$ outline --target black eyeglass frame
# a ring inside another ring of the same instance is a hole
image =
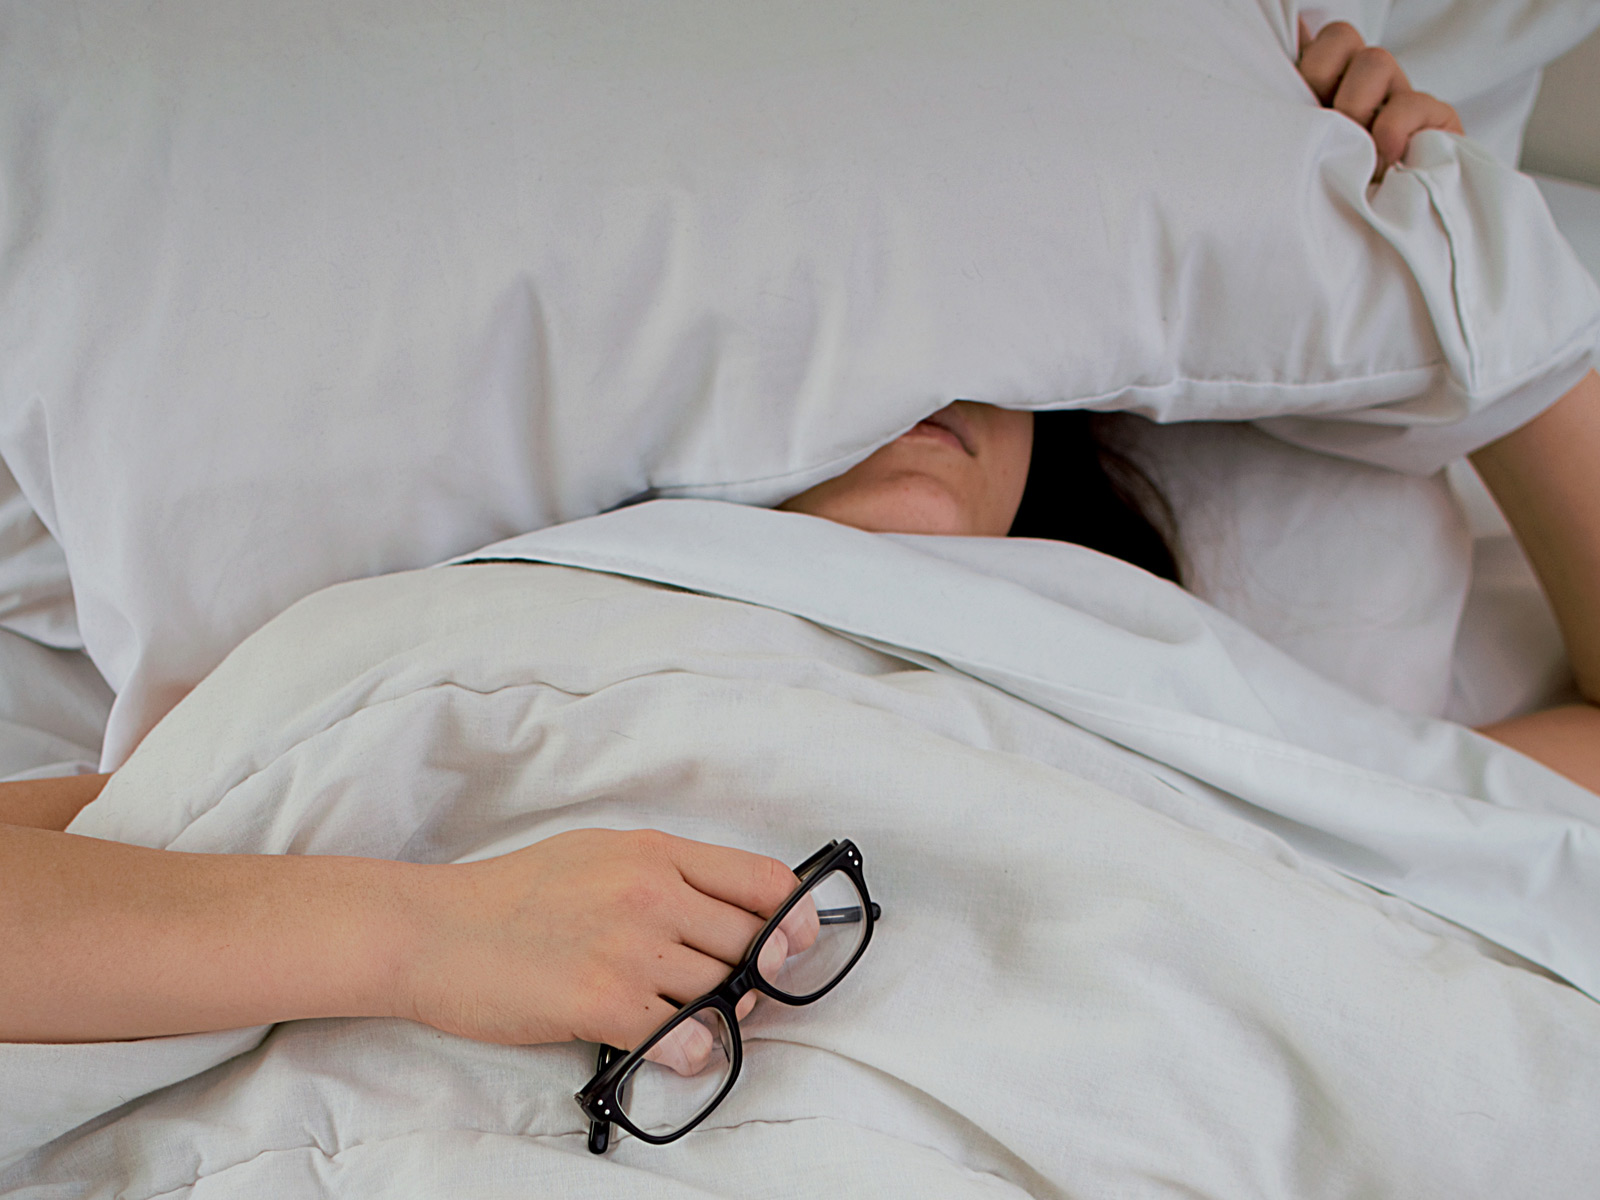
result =
[[[742,1043],[735,1006],[752,989],[793,1007],[811,1003],[823,997],[848,975],[867,948],[881,910],[871,899],[863,877],[861,855],[850,839],[828,843],[793,870],[800,884],[760,930],[743,959],[719,987],[684,1006],[632,1051],[624,1052],[608,1045],[599,1046],[595,1076],[574,1097],[591,1121],[587,1147],[594,1154],[604,1154],[609,1147],[611,1122],[618,1124],[640,1140],[657,1145],[670,1143],[691,1131],[722,1102],[737,1080],[742,1066]],[[689,1123],[665,1136],[644,1132],[626,1117],[618,1100],[618,1091],[648,1051],[680,1023],[709,1008],[719,1010],[729,1030],[731,1045],[729,1076],[719,1091]],[[764,978],[757,967],[760,953],[769,936],[809,891],[836,869],[849,876],[863,901],[866,929],[851,958],[825,986],[801,997],[786,993]]]

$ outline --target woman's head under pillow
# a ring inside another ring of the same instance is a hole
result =
[[[1080,411],[1034,413],[959,400],[922,421],[845,472],[790,498],[779,507],[829,519],[869,531],[966,536],[1020,536],[1069,541],[1124,559],[1177,583],[1180,577],[1170,542],[1152,516],[1170,528],[1170,510],[1141,470],[1104,440],[1092,414]]]

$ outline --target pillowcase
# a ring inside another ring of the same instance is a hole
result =
[[[64,554],[34,513],[10,472],[0,462],[0,627],[54,648],[80,651],[84,645],[78,632],[70,579]]]
[[[656,493],[774,503],[844,469],[954,397],[1024,407],[1128,408],[1159,420],[1282,418],[1281,437],[1422,473],[1514,426],[1571,385],[1588,363],[1600,307],[1529,183],[1443,133],[1418,137],[1411,166],[1369,190],[1375,151],[1362,129],[1317,105],[1294,69],[1294,13],[1281,4],[1190,0],[783,2],[346,4],[179,0],[150,9],[89,0],[80,5],[10,5],[0,17],[0,178],[7,266],[0,278],[0,452],[68,558],[86,648],[118,693],[103,760],[114,767],[161,714],[245,635],[302,595],[345,578],[419,566],[503,537]]]
[[[101,736],[113,700],[110,692],[87,657],[79,652],[52,648],[0,627],[0,780],[7,781],[69,775],[94,770],[99,757]]]
[[[1422,714],[1442,716],[1453,695],[1455,650],[1474,561],[1472,536],[1445,475],[1415,476],[1308,451],[1269,437],[1249,424],[1197,422],[1160,426],[1131,417],[1119,421],[1118,440],[1158,484],[1175,512],[1185,568],[1185,586],[1274,645],[1346,688],[1375,702]]]

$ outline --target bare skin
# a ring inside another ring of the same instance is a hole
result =
[[[77,776],[42,779],[0,784],[0,824],[52,831],[62,831],[81,810],[97,797],[110,775],[106,774],[87,774]]]
[[[1522,716],[1484,728],[1481,732],[1531,756],[1593,791],[1600,792],[1600,475],[1593,467],[1600,458],[1600,380],[1594,372],[1532,423],[1470,456],[1530,557],[1558,620],[1584,703]],[[1358,31],[1346,22],[1333,22],[1312,37],[1302,19],[1298,68],[1321,103],[1351,118],[1370,132],[1379,151],[1375,181],[1402,158],[1413,134],[1425,128],[1463,133],[1457,113],[1448,105],[1413,88],[1389,51],[1365,45]]]
[[[1032,448],[1032,413],[961,400],[938,411],[843,474],[785,501],[779,508],[821,517],[868,531],[970,536],[1006,536],[1017,511],[1026,483]]]
[[[1424,129],[1440,129],[1460,135],[1464,132],[1458,115],[1450,105],[1412,88],[1397,60],[1385,48],[1365,44],[1358,30],[1347,22],[1332,22],[1312,37],[1303,18],[1299,22],[1300,58],[1296,66],[1322,105],[1344,114],[1371,133],[1379,155],[1373,182],[1380,181],[1389,168],[1403,158],[1413,135]]]
[[[499,858],[471,864],[424,866],[358,858],[188,854],[139,848],[62,832],[107,778],[84,776],[0,787],[0,1041],[79,1041],[201,1031],[320,1016],[400,1016],[483,1041],[530,1043],[584,1039],[628,1048],[655,1029],[672,1007],[718,985],[797,882],[786,865],[760,855],[650,832],[574,831]],[[1592,374],[1549,413],[1473,457],[1525,543],[1556,609],[1588,704],[1504,723],[1486,731],[1593,788],[1600,782],[1600,489],[1587,469],[1600,458],[1600,380]],[[876,531],[1003,537],[1021,499],[1031,448],[1031,415],[958,401],[844,474],[790,500],[784,507]],[[1452,110],[1410,89],[1392,56],[1363,46],[1351,27],[1335,25],[1303,41],[1300,68],[1320,100],[1370,129],[1380,148],[1380,170],[1399,159],[1412,133],[1424,128],[1460,129]],[[807,929],[787,931],[801,945]]]
[[[234,1027],[314,1016],[403,1016],[479,1040],[528,1043],[580,1038],[629,1048],[648,1034],[679,1004],[712,990],[740,959],[761,926],[797,883],[787,866],[762,856],[653,833],[572,832],[484,863],[432,867],[335,857],[191,855],[145,849],[61,833],[108,777],[84,777],[0,786],[0,908],[14,917],[0,925],[0,1039],[37,1041],[113,1039]],[[871,530],[1001,536],[1019,505],[1031,451],[1032,415],[962,402],[922,423],[846,474],[792,500],[789,507]],[[768,947],[780,960],[789,943],[806,944],[805,912]],[[667,1047],[685,1052],[684,1069],[694,1069],[692,1047]]]
[[[502,857],[464,865],[424,866],[361,858],[184,854],[17,826],[0,825],[0,893],[8,919],[0,924],[0,960],[7,983],[0,995],[0,1036],[12,1041],[107,1040],[245,1026],[315,1016],[402,1016],[484,1041],[530,1043],[584,1039],[630,1047],[661,1023],[675,1002],[691,1000],[718,985],[797,882],[785,864],[763,856],[651,832],[573,831]]]
[[[1558,403],[1529,424],[1471,456],[1531,560],[1559,624],[1583,703],[1509,719],[1480,731],[1525,753],[1600,794],[1600,471],[1600,374],[1592,371]]]

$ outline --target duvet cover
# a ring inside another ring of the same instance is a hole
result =
[[[485,1046],[402,1021],[340,1020],[107,1045],[0,1047],[0,1193],[27,1197],[286,1196],[1485,1196],[1581,1195],[1600,1173],[1600,1014],[1586,913],[1600,912],[1590,795],[1464,731],[1368,706],[1326,684],[1300,689],[1294,667],[1183,592],[1085,550],[1052,544],[879,537],[788,514],[686,500],[639,507],[490,549],[473,562],[343,584],[305,599],[247,641],[149,735],[73,831],[192,851],[366,855],[437,863],[501,854],[571,827],[650,827],[799,860],[830,838],[852,837],[883,915],[867,955],[838,990],[805,1009],[763,1002],[745,1023],[741,1081],[699,1130],[664,1148],[621,1136],[604,1159],[586,1153],[586,1122],[571,1096],[592,1072],[593,1046]]]

